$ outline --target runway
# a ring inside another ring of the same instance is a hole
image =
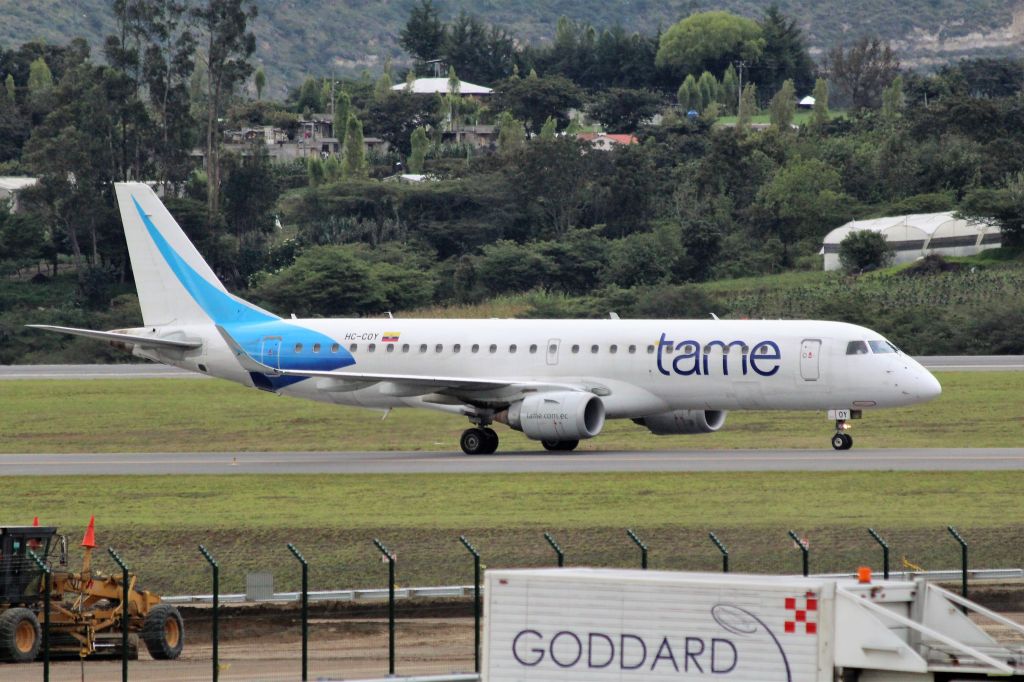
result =
[[[475,457],[449,452],[300,452],[57,454],[0,454],[0,476],[59,475],[314,474],[479,473],[682,472],[801,471],[943,471],[1024,469],[1024,448],[959,449],[945,448],[869,449],[838,452],[831,450],[760,450],[597,452],[554,454],[543,452],[502,453]]]
[[[39,379],[140,379],[163,378],[208,379],[208,376],[154,363],[141,364],[79,365],[0,365],[0,380]],[[923,356],[915,358],[928,369],[935,371],[1024,371],[1024,355],[1008,355],[1004,356]]]

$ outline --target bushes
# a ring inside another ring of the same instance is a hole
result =
[[[877,269],[885,266],[892,262],[894,254],[892,249],[883,235],[877,232],[862,230],[849,233],[839,244],[839,258],[844,271],[851,273],[861,272]]]

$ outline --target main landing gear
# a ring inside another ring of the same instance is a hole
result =
[[[831,440],[832,447],[836,450],[849,450],[853,444],[852,436],[844,432],[849,426],[844,419],[836,419],[836,431]]]
[[[488,427],[472,427],[463,432],[460,441],[460,445],[465,454],[470,455],[482,455],[493,454],[496,450],[499,444],[499,439],[497,433],[492,429]]]

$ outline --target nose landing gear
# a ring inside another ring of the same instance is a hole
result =
[[[851,448],[853,444],[852,436],[844,432],[849,426],[844,419],[836,419],[836,431],[831,440],[832,447],[836,450],[847,450]]]

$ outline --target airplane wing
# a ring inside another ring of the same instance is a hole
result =
[[[111,342],[119,342],[136,345],[147,348],[185,350],[199,348],[202,344],[198,341],[185,341],[166,339],[109,331],[101,331],[50,325],[28,324],[27,327],[96,339]]]
[[[342,382],[351,382],[354,388],[385,382],[392,384],[395,390],[412,395],[416,395],[431,392],[458,394],[464,392],[479,392],[510,388],[526,391],[538,391],[561,390],[593,392],[606,395],[611,392],[604,386],[524,380],[511,378],[486,378],[353,372],[341,370],[329,370],[277,369],[258,361],[246,352],[222,326],[216,325],[217,329],[245,370],[273,376],[287,376],[331,379]]]

